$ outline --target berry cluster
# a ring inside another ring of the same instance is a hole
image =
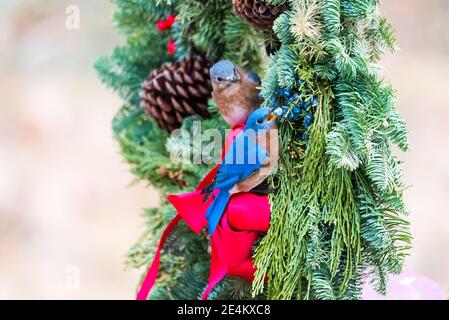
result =
[[[159,31],[164,31],[171,28],[175,22],[176,21],[176,17],[172,15],[169,15],[165,20],[161,20],[158,22],[157,22],[156,26]]]
[[[268,106],[278,118],[282,118],[296,122],[302,122],[304,130],[307,130],[312,124],[314,119],[313,114],[314,110],[318,104],[318,100],[316,96],[307,97],[288,88],[281,88],[276,91],[276,96],[269,101]],[[302,140],[307,140],[307,134],[303,132]]]
[[[176,21],[176,17],[172,15],[169,15],[166,20],[161,20],[156,24],[156,28],[160,31],[165,31],[171,29]],[[167,46],[167,51],[170,55],[174,55],[176,51],[176,45],[175,40],[171,38],[168,43]]]

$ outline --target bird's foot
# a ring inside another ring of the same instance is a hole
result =
[[[277,193],[277,189],[275,188],[267,187],[269,188],[255,188],[250,191],[252,193],[263,195],[273,194]]]

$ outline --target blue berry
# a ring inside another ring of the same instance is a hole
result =
[[[288,105],[293,103],[294,101],[293,97],[288,97],[290,98],[285,99],[285,104],[287,104]]]
[[[306,129],[309,128],[313,121],[313,117],[312,114],[309,113],[305,115],[304,120],[304,126]]]
[[[308,139],[308,134],[307,133],[303,133],[300,138],[300,140],[305,141],[309,140]]]
[[[292,109],[294,114],[299,114],[301,112],[301,108],[298,106],[294,106],[296,107],[292,107],[294,108]]]
[[[278,107],[279,107],[279,105],[276,99],[275,100],[274,98],[270,100],[269,104],[270,108],[274,109]]]
[[[318,99],[315,97],[313,98],[311,103],[313,107],[316,107],[318,104]]]
[[[296,102],[299,98],[299,94],[295,93],[295,94],[289,97],[286,101],[287,104],[292,104]]]
[[[309,113],[305,115],[304,120],[307,122],[311,122],[309,123],[313,122],[313,115],[310,113]]]
[[[295,102],[295,98],[292,96],[288,98],[285,100],[286,105],[287,104],[291,104]]]
[[[281,117],[284,113],[284,112],[283,108],[279,107],[278,107],[274,109],[273,112],[277,117]]]
[[[309,103],[305,101],[304,104],[303,108],[305,109],[303,110],[307,110],[305,111],[309,110],[310,106],[311,106],[310,103]]]
[[[301,119],[300,114],[293,114],[292,118],[293,118],[294,121],[299,121]]]
[[[262,96],[262,92],[259,92],[258,96],[261,101],[265,100],[264,99],[263,94]]]
[[[289,88],[282,88],[277,90],[277,94],[279,97],[283,97],[285,98],[289,97],[292,93],[292,90]]]

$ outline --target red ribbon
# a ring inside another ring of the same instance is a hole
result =
[[[226,275],[237,276],[252,281],[254,277],[255,270],[251,253],[252,247],[262,232],[267,232],[270,220],[270,206],[267,196],[248,193],[240,193],[232,196],[218,226],[211,239],[211,257],[210,274],[208,284],[201,299],[207,299],[210,292]],[[205,215],[208,207],[213,200],[213,195],[206,203],[202,202],[205,195],[201,195],[201,190],[214,179],[219,166],[215,166],[193,192],[175,195],[169,195],[167,198],[177,210],[177,214],[166,227],[159,241],[155,257],[137,295],[137,300],[145,300],[156,280],[160,263],[160,252],[168,235],[182,218],[192,230],[197,234],[208,224]],[[239,126],[234,128],[227,137],[224,152],[244,127]]]

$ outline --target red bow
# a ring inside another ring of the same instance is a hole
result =
[[[268,197],[249,193],[240,193],[232,196],[225,212],[211,240],[212,247],[210,273],[208,284],[201,298],[207,299],[209,292],[227,275],[242,277],[250,281],[254,279],[255,270],[251,253],[253,245],[262,232],[267,232],[270,220],[270,208]],[[169,195],[168,199],[177,210],[177,214],[166,227],[160,239],[154,260],[142,284],[137,296],[137,300],[145,300],[156,280],[158,273],[160,261],[160,252],[167,237],[178,222],[183,219],[195,233],[199,233],[207,224],[205,216],[208,207],[213,200],[213,195],[206,203],[202,202],[205,195],[201,195],[201,190],[214,179],[219,166],[214,167],[193,192],[175,195]],[[242,130],[244,126],[239,126],[232,129],[226,139],[225,150]]]

